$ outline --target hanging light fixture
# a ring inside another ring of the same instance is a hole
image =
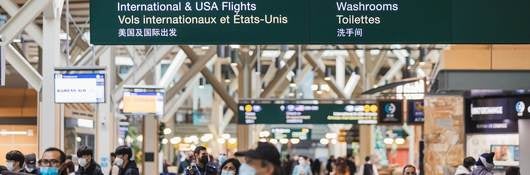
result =
[[[232,49],[231,48],[231,52],[230,56],[231,60],[231,65],[233,66],[237,66],[237,65],[239,61],[239,49],[234,49],[236,48]]]
[[[323,94],[322,89],[320,84],[318,84],[317,87],[316,93],[320,95]]]
[[[294,76],[293,76],[290,81],[290,82],[289,86],[293,88],[297,88],[295,87],[297,86],[294,80]]]
[[[325,75],[324,80],[326,81],[330,81],[332,76],[331,69],[332,68],[326,67],[325,70]]]
[[[230,77],[229,72],[225,72],[224,77],[225,80],[223,81],[226,83],[230,83],[231,81]]]
[[[202,89],[204,88],[204,85],[205,83],[203,78],[199,78],[199,88]]]

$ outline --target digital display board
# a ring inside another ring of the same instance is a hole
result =
[[[466,133],[518,133],[518,118],[528,118],[530,109],[528,105],[530,101],[528,97],[484,97],[482,98],[474,98],[466,100],[466,115],[465,119],[466,125]]]
[[[424,101],[423,99],[421,100],[407,100],[407,107],[408,105],[407,111],[408,115],[407,123],[412,124],[420,124],[424,123],[425,118],[424,109]]]
[[[378,118],[378,122],[384,124],[399,124],[403,123],[403,101],[401,100],[385,100],[383,101],[379,101],[379,106],[380,108]]]
[[[155,114],[159,116],[163,115],[164,105],[164,91],[159,88],[124,88],[123,101],[123,113],[140,114]]]
[[[68,71],[66,72],[56,72],[54,79],[55,103],[105,103],[105,75],[104,71],[92,73],[87,73],[84,71],[79,71],[80,73],[74,73],[78,71]]]
[[[376,103],[350,104],[286,104],[254,103],[238,104],[238,118],[239,124],[377,124],[377,116],[379,108]]]

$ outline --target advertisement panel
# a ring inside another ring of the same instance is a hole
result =
[[[379,101],[379,105],[380,109],[378,114],[378,122],[382,124],[402,124],[403,122],[403,101],[401,100],[385,100],[383,101]]]
[[[424,108],[424,100],[422,99],[420,100],[407,100],[407,105],[408,107],[407,114],[408,112],[407,119],[408,117],[407,122],[409,124],[423,124],[425,119]]]
[[[466,133],[518,133],[518,118],[528,118],[530,109],[528,105],[530,103],[530,99],[526,96],[522,97],[495,97],[473,98],[466,101]]]

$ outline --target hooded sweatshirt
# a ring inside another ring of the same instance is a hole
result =
[[[494,175],[493,170],[494,167],[493,160],[494,153],[485,153],[479,157],[479,159],[476,164],[478,166],[473,170],[471,175]]]
[[[459,166],[458,166],[454,175],[470,175],[471,173],[472,172],[463,166],[461,165]]]

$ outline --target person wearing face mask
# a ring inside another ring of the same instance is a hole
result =
[[[472,157],[466,157],[463,161],[463,165],[458,166],[456,171],[454,175],[470,175],[473,169],[473,167],[476,163],[476,160]]]
[[[23,172],[29,174],[39,174],[38,169],[36,165],[36,155],[32,153],[33,154],[29,154],[25,155],[25,159],[24,168]]]
[[[298,165],[297,165],[294,167],[292,175],[312,175],[312,173],[310,163],[307,157],[304,156],[300,156],[298,160]]]
[[[39,171],[40,175],[55,175],[64,174],[65,166],[62,165],[66,162],[66,155],[63,151],[59,149],[54,147],[50,147],[45,150],[40,160],[38,161],[39,165]],[[60,169],[64,170],[61,173]]]
[[[8,152],[5,157],[7,161],[6,167],[9,173],[19,173],[23,172],[24,162],[25,158],[23,154],[19,151],[17,150],[13,150],[9,152]]]
[[[132,158],[132,149],[126,146],[118,146],[115,151],[116,157],[114,163],[119,169],[118,175],[139,175],[139,171],[136,163]]]
[[[225,160],[221,166],[221,171],[220,175],[239,175],[239,169],[241,165],[240,161],[237,159],[232,158],[230,159]]]
[[[264,142],[259,142],[256,149],[238,153],[246,156],[246,162],[249,166],[247,167],[241,166],[240,170],[240,174],[244,175],[248,175],[252,174],[259,175],[284,175],[283,169],[281,167],[280,154],[276,147],[270,143]],[[246,172],[244,173],[243,171],[248,171],[248,174]]]
[[[213,161],[211,161],[208,153],[206,148],[202,146],[197,146],[193,153],[194,155],[195,161],[192,161],[191,165],[186,168],[185,174],[188,175],[214,175],[218,173],[217,167]]]
[[[493,152],[489,153],[485,153],[480,156],[476,163],[476,168],[472,171],[471,175],[491,175],[495,174],[493,172],[494,165],[495,167],[493,160],[495,153]]]
[[[82,146],[77,150],[77,154],[79,167],[75,174],[78,175],[103,175],[100,165],[96,163],[93,159],[93,150],[86,146]]]

